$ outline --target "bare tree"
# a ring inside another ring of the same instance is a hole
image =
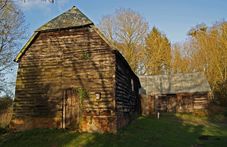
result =
[[[130,9],[119,9],[112,15],[110,15],[103,17],[99,25],[99,27],[103,33],[111,43],[115,45],[120,51],[126,59],[134,71],[138,71],[139,61],[140,57],[144,40],[147,33],[148,28],[148,24],[140,14]]]
[[[1,1],[0,12],[7,4],[8,0],[4,0],[6,1]]]
[[[14,56],[15,58],[15,54],[18,50],[18,45],[25,33],[24,19],[23,14],[14,4],[12,1],[3,0],[1,1],[0,2],[0,9],[1,7],[0,14],[0,92],[5,92],[9,91],[7,89],[9,82],[9,81],[5,79],[8,77],[4,76],[9,73],[13,68],[14,67],[13,60]]]

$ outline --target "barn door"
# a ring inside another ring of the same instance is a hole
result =
[[[75,90],[71,89],[66,89],[65,91],[64,89],[63,102],[63,120],[62,118],[63,122],[63,128],[74,129],[72,130],[78,129],[79,125],[79,99],[77,98]]]
[[[155,100],[156,110],[160,112],[167,112],[167,97],[165,96],[158,96],[158,99]]]

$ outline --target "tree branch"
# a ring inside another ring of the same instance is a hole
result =
[[[7,5],[8,1],[9,0],[5,0],[5,1],[3,5],[3,6],[0,7],[0,11],[1,10]]]

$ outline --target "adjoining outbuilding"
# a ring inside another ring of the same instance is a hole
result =
[[[118,50],[113,47],[95,26],[93,22],[82,13],[79,9],[74,6],[69,10],[53,19],[35,31],[33,35],[20,52],[14,61],[19,64],[17,74],[15,98],[13,108],[13,118],[11,122],[10,127],[17,130],[22,130],[34,128],[67,128],[81,131],[92,132],[115,132],[120,128],[126,125],[140,113],[140,104],[139,93],[140,83],[138,78],[134,73],[127,62]]]
[[[165,75],[143,76],[139,76],[142,87],[141,93],[142,97],[141,104],[142,102],[142,113],[145,115],[149,115],[153,113],[158,111],[163,112],[193,112],[197,110],[203,110],[207,108],[210,99],[210,95],[211,89],[209,84],[204,74],[200,72],[194,72],[196,73],[176,74]]]

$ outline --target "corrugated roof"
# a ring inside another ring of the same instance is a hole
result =
[[[58,29],[69,28],[83,26],[93,24],[93,22],[76,7],[74,5],[71,9],[65,12],[51,20],[47,23],[42,26],[38,29],[35,31],[40,31],[51,30]]]
[[[167,94],[186,93],[205,92],[211,91],[210,85],[209,84],[204,74],[200,72],[195,72],[197,73],[178,74],[163,75],[145,76],[139,76],[142,87],[146,90],[146,94],[156,95],[163,94]]]

